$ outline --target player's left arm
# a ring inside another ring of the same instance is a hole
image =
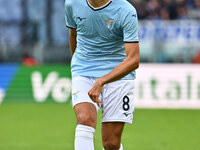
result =
[[[98,98],[102,90],[104,85],[107,83],[109,83],[120,79],[127,75],[131,72],[139,67],[139,52],[138,25],[137,13],[135,9],[133,8],[131,8],[129,12],[129,10],[127,11],[123,10],[120,20],[121,22],[121,26],[123,30],[123,36],[125,44],[125,50],[127,58],[123,61],[115,68],[109,73],[102,77],[96,80],[96,81],[93,86],[89,91],[88,94],[92,100],[98,104],[102,102]]]
[[[139,52],[139,44],[137,43],[125,43],[125,49],[127,57],[124,61],[123,61],[115,68],[109,73],[102,77],[97,80],[97,83],[98,81],[100,85],[104,85],[104,84],[112,82],[120,79],[127,75],[139,67],[139,57],[140,59]]]
[[[97,79],[95,83],[91,89],[89,90],[88,94],[92,100],[98,104],[98,107],[100,102],[101,104],[101,100],[99,100],[99,96],[102,90],[104,85],[107,83],[109,83],[120,79],[127,75],[139,67],[139,57],[140,59],[139,52],[139,43],[125,43],[125,49],[127,57],[127,58],[123,61],[115,68],[109,73],[102,77]]]

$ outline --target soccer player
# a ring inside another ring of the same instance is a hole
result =
[[[69,42],[71,51],[73,56],[71,64],[72,80],[72,101],[77,120],[77,123],[75,137],[75,150],[94,150],[93,137],[95,131],[97,120],[97,113],[100,108],[102,108],[102,143],[105,150],[122,150],[121,138],[125,122],[126,124],[132,124],[134,108],[133,101],[134,89],[135,69],[137,69],[139,65],[139,55],[138,22],[135,8],[125,0],[66,0],[65,5],[66,25],[70,28],[69,35]]]

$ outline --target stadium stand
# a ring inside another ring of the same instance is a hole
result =
[[[141,0],[129,0],[136,8],[138,12],[138,15],[139,19],[158,19],[165,20],[184,19],[200,19],[200,1],[198,0]]]
[[[68,30],[65,26],[64,13],[64,0],[14,0],[10,1],[4,0],[0,0],[0,62],[23,62],[23,55],[27,53],[41,63],[69,62],[71,57],[68,42]],[[199,42],[200,42],[200,0],[129,0],[135,7],[137,9],[140,27],[141,55],[141,61],[146,62],[199,62],[194,60],[199,52],[200,46]],[[169,47],[170,39],[177,39],[179,42],[179,47]],[[190,41],[185,45],[185,41]],[[177,33],[172,35],[172,32]],[[181,22],[182,19],[185,23]]]

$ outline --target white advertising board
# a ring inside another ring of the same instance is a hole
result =
[[[186,64],[141,64],[137,71],[137,75],[135,85],[135,104],[136,108],[193,108],[200,108],[200,65]]]

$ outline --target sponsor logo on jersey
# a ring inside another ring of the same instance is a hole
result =
[[[134,17],[136,17],[136,14],[131,15]]]
[[[133,113],[122,113],[127,117]]]
[[[81,21],[85,19],[86,19],[86,17],[80,18],[82,17],[77,17],[77,19],[79,19]]]

